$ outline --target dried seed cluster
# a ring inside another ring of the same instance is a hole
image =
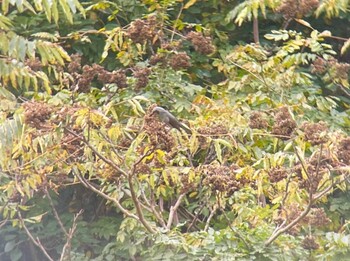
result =
[[[341,141],[338,147],[338,157],[341,162],[345,164],[350,164],[350,137],[349,137],[342,140]]]
[[[145,67],[146,68],[139,67],[135,67],[133,70],[133,76],[137,79],[135,87],[136,89],[140,89],[146,87],[149,81],[149,78],[148,78],[151,73],[151,71],[149,68]]]
[[[169,54],[161,53],[155,54],[151,56],[149,63],[153,65],[159,64],[160,66],[164,67],[168,66],[175,70],[179,70],[189,68],[191,65],[190,58],[187,54],[186,52],[174,52]]]
[[[311,66],[311,71],[312,73],[321,74],[325,73],[327,70],[327,61],[324,59],[319,57],[316,59],[315,60]]]
[[[288,171],[283,167],[273,167],[275,168],[271,168],[268,173],[270,182],[275,183],[280,181],[281,180],[285,179],[288,175]]]
[[[317,145],[325,143],[328,141],[328,136],[326,135],[328,130],[326,123],[321,121],[322,122],[317,123],[307,122],[303,123],[301,127],[305,134],[305,139],[308,141],[313,145]]]
[[[38,57],[35,57],[35,59],[26,59],[25,61],[25,65],[28,66],[31,70],[36,72],[37,71],[41,71],[43,66],[41,62]]]
[[[150,166],[144,163],[140,163],[136,165],[135,172],[137,174],[150,174],[151,172],[151,168],[149,167]]]
[[[250,128],[261,129],[267,129],[269,125],[267,120],[264,117],[263,113],[259,112],[254,112],[250,115],[249,120],[249,126]]]
[[[304,249],[311,250],[315,250],[319,248],[319,244],[316,241],[314,236],[310,235],[306,236],[302,242],[302,246]]]
[[[127,78],[125,72],[122,70],[115,70],[111,72],[107,71],[102,66],[97,64],[93,64],[92,66],[88,65],[81,66],[81,56],[77,54],[73,54],[71,57],[71,61],[68,65],[68,70],[74,78],[74,82],[73,84],[76,91],[85,93],[90,91],[91,83],[97,76],[97,80],[104,84],[108,84],[115,83],[119,88],[123,88],[127,87]],[[69,79],[66,79],[67,84],[69,84]]]
[[[207,126],[200,127],[197,132],[203,135],[219,136],[223,134],[227,134],[228,132],[228,131],[227,127],[220,123],[212,123],[211,125]]]
[[[154,104],[149,107],[145,116],[144,117],[144,125],[143,127],[146,133],[149,135],[152,147],[153,146],[169,152],[172,150],[175,144],[175,141],[173,136],[167,130],[165,124],[161,122],[157,119],[155,115],[152,115],[152,110],[158,105]]]
[[[132,22],[126,33],[129,38],[135,43],[139,43],[142,44],[146,41],[148,40],[152,41],[156,35],[157,33],[157,24],[156,17],[154,16],[149,16],[147,20],[144,20],[138,19]]]
[[[285,136],[280,138],[282,139],[286,139],[290,138],[296,127],[296,123],[289,112],[287,107],[282,107],[277,113],[275,116],[275,122],[272,129],[272,133],[278,135]]]
[[[196,51],[203,54],[208,55],[214,52],[215,51],[215,47],[212,43],[212,41],[210,37],[205,37],[201,32],[197,32],[191,31],[191,32],[187,34],[186,39],[190,41],[193,45]]]
[[[278,13],[281,13],[286,20],[294,18],[301,18],[310,13],[313,9],[317,8],[319,4],[319,0],[297,0],[299,1],[291,0],[284,0],[281,5],[277,10]]]
[[[225,166],[221,166],[205,165],[201,170],[203,176],[205,176],[203,183],[206,186],[210,187],[212,191],[226,192],[228,196],[231,195],[238,190],[250,182],[250,181],[244,178],[237,179],[235,176],[234,170],[236,166],[234,165],[231,167]]]
[[[333,58],[326,60],[319,57],[312,63],[311,67],[311,71],[312,73],[323,74],[329,71],[331,75],[331,77],[334,77],[343,79],[347,79],[350,71],[350,64],[348,63],[339,63],[337,59]]]
[[[23,104],[24,110],[25,108],[24,115],[24,120],[26,124],[37,129],[41,129],[45,127],[45,124],[50,117],[53,110],[50,106],[44,103],[36,102],[27,102]]]
[[[180,53],[175,53],[170,56],[169,61],[169,66],[175,70],[185,69],[191,66],[190,58],[187,54],[186,52],[178,52]]]

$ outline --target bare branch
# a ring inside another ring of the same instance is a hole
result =
[[[117,199],[113,198],[102,192],[96,188],[88,181],[79,173],[79,170],[74,169],[75,174],[76,176],[83,185],[97,194],[106,199],[109,201],[113,202],[122,212],[122,213],[128,217],[134,218],[135,219],[139,221],[139,218],[135,215],[133,214],[123,207]]]
[[[282,227],[281,225],[280,228],[275,230],[273,234],[270,237],[265,243],[265,246],[267,246],[271,244],[277,237],[291,228],[295,225],[308,214],[310,210],[313,203],[313,200],[310,200],[305,210],[296,218],[290,223],[286,226]],[[281,224],[285,224],[284,222]]]
[[[129,188],[130,190],[132,199],[135,205],[137,214],[139,218],[139,220],[149,232],[153,234],[157,232],[150,226],[150,225],[146,220],[144,217],[140,203],[136,195],[134,188],[133,179],[132,174],[129,174],[128,177]]]
[[[108,164],[123,175],[123,176],[127,177],[128,176],[126,172],[120,168],[117,164],[112,161],[113,160],[108,159],[100,153],[87,141],[85,137],[82,136],[67,128],[64,128],[65,130],[74,136],[78,138],[86,145],[102,160]]]
[[[61,229],[65,235],[67,237],[68,237],[68,233],[63,224],[57,212],[52,199],[46,187],[44,190],[44,191],[46,195],[49,200],[49,202],[51,206],[53,213]]]
[[[198,219],[198,218],[200,214],[204,208],[205,207],[205,203],[203,203],[200,208],[197,212],[195,216],[193,217],[192,221],[187,229],[187,232],[191,231],[190,230],[194,225]]]
[[[210,214],[206,222],[206,224],[204,230],[205,231],[207,231],[209,228],[210,222],[218,208],[218,207],[219,206],[215,205]]]
[[[17,211],[20,222],[26,233],[34,245],[36,245],[42,252],[47,258],[48,260],[53,261],[55,260],[48,254],[48,253],[45,248],[42,244],[39,238],[36,238],[36,240],[29,230],[25,224],[24,220],[21,215],[21,213],[19,209],[17,209]]]
[[[173,206],[170,207],[170,211],[168,220],[167,225],[167,229],[170,230],[172,222],[173,222],[174,216],[175,213],[177,209],[180,205],[182,200],[185,195],[183,192],[182,194],[180,194],[176,202]]]
[[[142,197],[147,205],[148,205],[151,210],[151,213],[153,213],[158,221],[164,229],[165,227],[166,229],[166,224],[163,218],[160,213],[156,210],[154,203],[154,201],[150,202],[147,198],[144,191],[142,189],[141,193]]]
[[[73,221],[72,226],[69,230],[69,232],[67,236],[67,240],[62,250],[62,252],[61,256],[60,261],[66,260],[70,260],[70,256],[71,242],[72,239],[77,227],[77,220],[79,216],[83,213],[83,212],[82,208],[74,217]]]

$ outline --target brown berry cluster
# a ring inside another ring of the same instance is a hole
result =
[[[124,70],[118,69],[120,70],[115,70],[111,72],[105,71],[107,70],[102,70],[98,75],[97,79],[101,82],[105,84],[109,84],[114,83],[120,88],[124,88],[127,87],[127,78],[125,73]]]
[[[32,71],[38,71],[42,70],[43,65],[42,64],[38,57],[35,57],[35,59],[28,59],[25,61],[25,65],[29,67]]]
[[[176,40],[169,42],[165,42],[161,44],[161,49],[163,49],[169,51],[178,51],[182,46],[182,41],[174,41]]]
[[[189,181],[188,175],[182,175],[181,178],[181,193],[187,193],[191,191],[195,191],[197,189],[198,185],[195,181]]]
[[[331,77],[339,78],[343,79],[347,79],[350,71],[350,64],[348,63],[342,63],[338,62],[338,60],[334,58],[330,58],[329,60],[325,60],[321,58],[317,58],[314,62],[311,67],[311,71],[312,73],[323,74],[329,69],[329,70]]]
[[[218,137],[223,134],[227,134],[228,132],[228,131],[227,127],[220,123],[215,123],[215,122],[207,126],[199,127],[198,132],[200,134],[205,136],[199,136],[199,141],[203,146],[206,141],[205,135],[206,136],[214,136]]]
[[[283,167],[273,167],[275,168],[271,168],[268,173],[270,182],[275,183],[280,181],[284,179],[288,176],[288,171]]]
[[[78,86],[90,86],[91,82],[97,74],[97,79],[101,82],[105,84],[109,84],[114,83],[120,88],[124,88],[127,87],[127,78],[125,72],[122,70],[115,70],[111,72],[104,70],[104,68],[103,67],[96,64],[95,65],[94,63],[92,67],[88,66],[87,65],[83,67],[83,73],[78,82]]]
[[[309,235],[305,237],[302,242],[302,246],[304,249],[311,250],[315,250],[319,248],[319,244],[316,241],[314,236],[310,235]]]
[[[209,125],[210,126],[206,126],[200,127],[197,132],[203,135],[214,136],[218,136],[229,133],[227,127],[220,123],[215,123],[215,122]]]
[[[133,75],[137,80],[135,86],[136,89],[140,89],[146,87],[149,81],[149,78],[148,78],[151,73],[151,71],[149,68],[145,67],[146,68],[139,67],[135,67],[133,70]]]
[[[304,122],[301,127],[305,134],[305,140],[309,141],[312,145],[317,145],[325,143],[328,141],[327,133],[328,129],[326,123],[321,121],[322,122],[316,123],[308,122]]]
[[[337,152],[339,160],[343,163],[349,165],[350,163],[350,137],[348,137],[340,141],[340,143],[338,147],[338,151]]]
[[[201,32],[197,32],[191,31],[191,32],[187,34],[186,39],[190,41],[193,45],[196,51],[202,54],[207,55],[211,54],[215,51],[215,47],[212,43],[212,41],[210,37],[205,37]]]
[[[264,117],[264,115],[260,112],[254,112],[250,115],[249,120],[249,126],[250,128],[259,129],[267,129],[268,125],[269,126],[268,122]]]
[[[150,166],[144,163],[140,163],[136,165],[135,172],[137,174],[150,174],[151,172],[151,168],[149,167]]]
[[[319,0],[297,0],[299,1],[291,0],[284,0],[281,5],[277,10],[278,13],[281,13],[286,20],[296,18],[301,18],[310,13],[313,9],[317,8],[319,4]]]
[[[26,124],[37,129],[42,129],[46,127],[45,125],[50,117],[52,112],[53,112],[52,108],[47,105],[48,104],[37,102],[26,102],[23,104],[24,110],[25,108],[24,115],[24,120]]]
[[[175,142],[174,138],[169,132],[166,128],[165,124],[159,121],[156,116],[152,114],[153,109],[158,105],[154,104],[149,107],[145,116],[144,117],[144,124],[143,128],[145,131],[149,136],[151,143],[153,147],[159,148],[168,152],[172,150],[174,148]]]
[[[81,55],[79,54],[73,54],[69,57],[71,58],[71,61],[68,65],[68,72],[71,73],[79,73],[81,70]]]
[[[275,122],[272,129],[272,133],[276,135],[280,135],[281,137],[280,138],[285,140],[290,138],[296,127],[296,123],[289,112],[287,107],[282,107],[277,113],[275,116]]]
[[[61,140],[61,147],[64,151],[65,149],[69,155],[69,156],[67,159],[67,160],[72,161],[76,161],[78,157],[82,156],[84,151],[84,149],[82,146],[80,139],[73,135],[73,134],[66,132]]]
[[[312,73],[321,74],[325,73],[327,70],[327,61],[322,58],[319,57],[316,59],[315,60],[311,66],[311,71]]]
[[[138,19],[132,22],[129,28],[128,27],[127,35],[134,43],[138,43],[142,44],[146,41],[148,40],[152,41],[156,35],[157,33],[157,24],[156,17],[154,16],[149,16],[147,20],[144,20]]]
[[[210,187],[212,191],[226,192],[228,196],[232,195],[232,194],[250,182],[246,178],[236,179],[234,171],[233,173],[234,168],[231,168],[227,166],[221,166],[205,165],[202,169],[202,175],[205,176],[203,183],[206,186]]]
[[[85,93],[90,91],[91,83],[97,75],[97,80],[104,84],[108,84],[115,83],[119,88],[123,88],[127,87],[127,78],[125,72],[122,70],[115,70],[111,72],[107,71],[102,66],[97,64],[93,64],[92,66],[88,65],[81,66],[81,56],[78,54],[72,54],[71,57],[71,61],[68,65],[68,70],[71,74],[75,80],[74,90]]]
[[[312,208],[310,212],[306,217],[306,220],[310,226],[318,227],[322,227],[327,225],[331,223],[331,221],[328,217],[323,208]]]
[[[165,54],[163,53],[158,53],[156,54],[155,54],[150,57],[149,64],[152,65],[156,65],[158,64],[162,66],[163,67],[167,65],[167,58]]]
[[[133,141],[125,137],[123,137],[118,143],[118,147],[125,149],[129,148],[132,142]]]
[[[177,53],[173,53],[170,57],[168,62],[169,66],[175,70],[185,69],[190,67],[191,65],[190,58],[187,54],[186,52],[181,52]]]
[[[163,67],[169,66],[173,69],[175,70],[179,70],[189,68],[191,65],[190,57],[188,56],[186,52],[173,52],[168,54],[162,53],[152,55],[149,62],[152,66],[158,64]]]
[[[334,65],[334,70],[336,74],[336,76],[342,79],[348,79],[348,77],[350,70],[350,64],[346,63],[342,63],[336,62]]]

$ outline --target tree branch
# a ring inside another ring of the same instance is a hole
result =
[[[172,222],[173,222],[174,216],[175,213],[177,209],[180,205],[182,200],[185,195],[183,192],[182,194],[180,194],[175,204],[174,205],[170,207],[170,211],[168,220],[167,225],[167,230],[170,230]]]
[[[78,138],[94,152],[99,158],[119,172],[124,176],[126,177],[128,176],[126,172],[120,168],[117,164],[112,161],[113,160],[108,159],[100,153],[87,141],[85,137],[80,135],[69,129],[65,127],[64,129],[68,132],[74,136]]]
[[[49,192],[46,187],[45,187],[44,191],[46,195],[49,200],[49,202],[51,206],[53,213],[61,229],[65,235],[67,237],[68,237],[68,233],[63,224],[59,216],[53,203],[53,201],[49,193]]]
[[[72,226],[69,230],[68,234],[67,235],[67,240],[62,250],[60,261],[69,260],[71,260],[70,256],[71,242],[72,239],[77,227],[77,219],[83,212],[82,208],[74,217],[73,221]]]
[[[34,245],[36,245],[42,252],[47,258],[48,260],[53,261],[55,260],[49,255],[49,254],[46,250],[44,246],[42,244],[39,238],[36,238],[36,240],[29,230],[25,224],[24,219],[22,217],[21,213],[19,209],[17,209],[17,211],[20,222],[26,233]]]
[[[96,188],[85,179],[77,169],[73,169],[74,172],[76,176],[83,185],[97,194],[106,199],[109,201],[113,202],[122,212],[122,213],[128,217],[134,218],[135,219],[139,221],[139,217],[133,214],[123,207],[117,199],[113,198],[102,192]]]

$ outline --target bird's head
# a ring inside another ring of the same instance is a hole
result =
[[[160,107],[155,107],[152,111],[150,115],[151,115],[151,116],[155,114],[158,115],[163,112],[163,114],[166,110]]]

